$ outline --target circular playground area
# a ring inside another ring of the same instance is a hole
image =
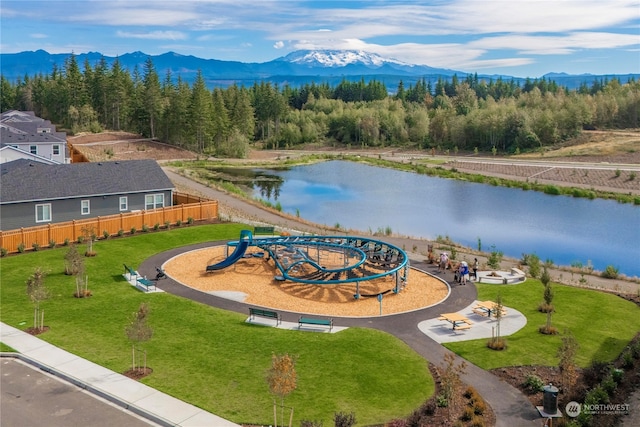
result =
[[[314,245],[306,241],[301,245],[290,243],[280,243],[275,239],[256,239],[241,249],[241,257],[237,250],[242,241],[192,251],[176,256],[163,265],[164,271],[171,277],[182,284],[204,292],[258,306],[280,310],[312,314],[345,317],[366,317],[395,314],[426,308],[442,301],[448,296],[450,290],[447,284],[438,278],[414,268],[409,268],[404,251],[391,247],[386,249],[388,254],[397,249],[393,257],[376,257],[371,250],[364,249],[353,249],[354,242],[349,242],[350,247],[342,250],[337,243]],[[295,260],[298,253],[304,253],[304,260]],[[233,247],[237,248],[230,256],[229,249]]]

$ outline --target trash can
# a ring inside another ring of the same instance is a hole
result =
[[[557,402],[557,398],[559,390],[550,383],[548,386],[543,386],[543,409],[546,414],[556,414],[558,409]]]

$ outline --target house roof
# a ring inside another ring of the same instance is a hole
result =
[[[50,165],[24,159],[20,159],[0,165],[0,177],[1,185],[0,200],[1,204],[97,196],[119,194],[126,194],[167,190],[175,188],[172,183],[155,160],[137,160],[91,163],[81,163]]]
[[[62,132],[35,132],[37,131],[28,132],[24,130],[18,130],[4,125],[0,125],[0,142],[7,144],[46,143],[55,144],[66,144],[66,134]]]

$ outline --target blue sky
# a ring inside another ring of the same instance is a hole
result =
[[[605,74],[640,73],[640,0],[604,0],[590,1],[546,0],[336,1],[255,0],[135,1],[2,0],[0,4],[0,52],[7,53],[43,49],[51,53],[81,53],[95,51],[111,57],[139,50],[152,56],[170,51],[205,58],[251,62],[269,61],[299,49],[352,49],[368,51],[409,63],[486,74],[497,73],[523,77],[538,77],[550,72]]]

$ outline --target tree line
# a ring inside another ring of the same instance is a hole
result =
[[[71,133],[100,131],[104,129],[130,131],[174,145],[208,155],[243,157],[252,143],[268,148],[292,148],[307,143],[321,143],[335,146],[380,147],[387,146],[432,149],[474,150],[506,153],[539,150],[577,135],[584,129],[638,128],[638,112],[640,105],[640,83],[632,79],[624,83],[616,79],[585,82],[576,90],[569,90],[548,79],[528,79],[522,84],[498,78],[487,81],[474,74],[463,78],[439,79],[434,87],[424,79],[405,87],[402,80],[392,95],[380,81],[343,81],[333,88],[326,83],[310,83],[300,87],[282,86],[258,80],[250,87],[234,85],[224,88],[209,89],[201,71],[191,85],[169,71],[161,78],[150,57],[141,69],[125,70],[116,59],[110,67],[104,58],[94,65],[86,61],[81,68],[74,55],[70,55],[61,68],[54,66],[50,74],[30,76],[11,82],[1,76],[0,110],[13,109],[30,111],[59,125]]]

